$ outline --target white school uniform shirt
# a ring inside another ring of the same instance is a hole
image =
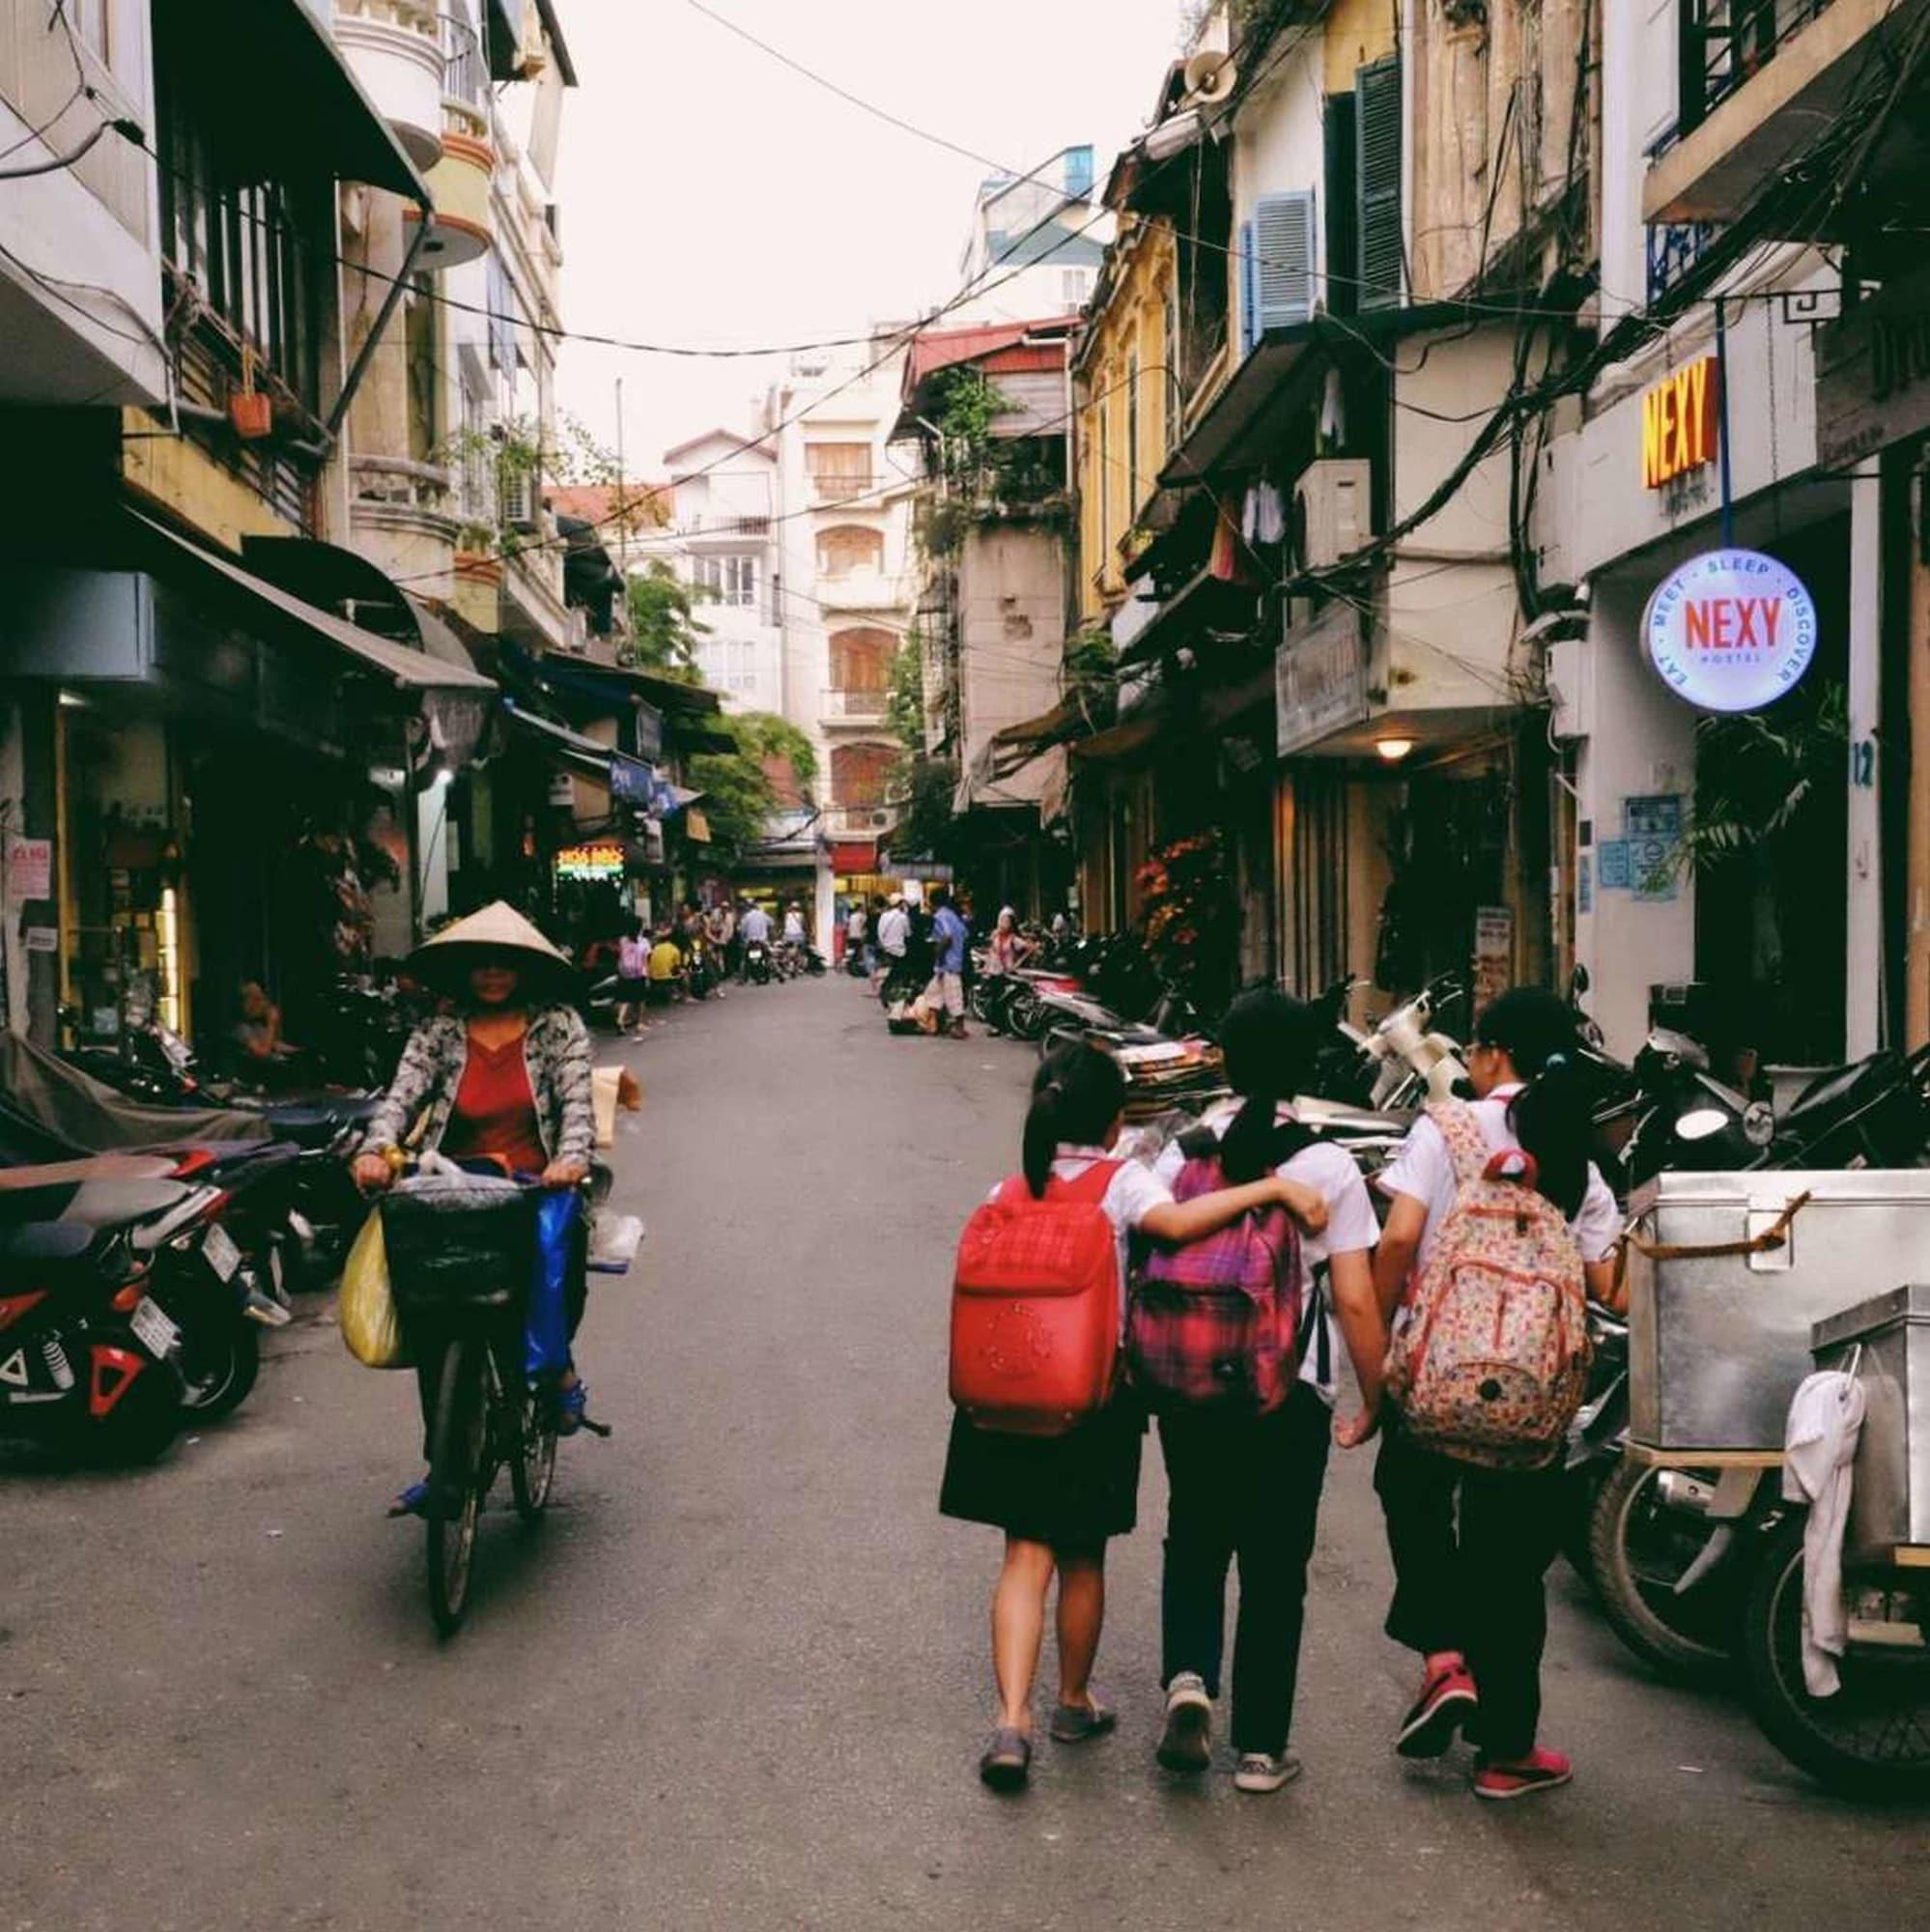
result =
[[[1384,1193],[1405,1195],[1422,1203],[1428,1211],[1416,1260],[1416,1274],[1428,1264],[1440,1225],[1454,1205],[1457,1189],[1453,1158],[1433,1120],[1424,1117],[1416,1122],[1396,1156],[1376,1179]],[[1593,1163],[1589,1164],[1583,1202],[1569,1223],[1585,1263],[1599,1262],[1610,1256],[1623,1228],[1614,1196]],[[1524,1089],[1519,1082],[1499,1087],[1469,1105],[1491,1151],[1501,1151],[1518,1145],[1507,1122],[1508,1103]]]
[[[1300,1294],[1303,1312],[1312,1305],[1319,1272],[1334,1255],[1374,1249],[1378,1237],[1378,1221],[1365,1183],[1353,1159],[1338,1146],[1318,1142],[1297,1151],[1274,1171],[1281,1177],[1319,1190],[1327,1208],[1327,1224],[1319,1235],[1299,1229],[1301,1270]],[[1326,1328],[1324,1349],[1316,1331],[1308,1331],[1298,1378],[1314,1387],[1327,1405],[1333,1406],[1344,1341],[1331,1305],[1324,1305],[1319,1317]],[[1161,1151],[1153,1170],[1170,1188],[1186,1158],[1176,1139]],[[1244,1103],[1235,1099],[1206,1111],[1200,1123],[1219,1133],[1231,1125]],[[1294,1120],[1291,1109],[1282,1104],[1275,1117],[1282,1125]]]

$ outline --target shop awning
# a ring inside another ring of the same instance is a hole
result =
[[[495,683],[473,668],[443,663],[412,646],[385,638],[320,609],[178,534],[153,519],[131,510],[128,514],[140,545],[155,554],[158,575],[189,578],[212,596],[234,608],[243,628],[299,632],[341,652],[355,667],[398,691],[466,693],[481,698],[495,695]]]
[[[1223,631],[1242,634],[1253,629],[1258,593],[1254,586],[1217,578],[1208,564],[1166,600],[1119,653],[1120,667],[1142,664],[1182,644],[1203,642],[1210,632]]]
[[[610,747],[504,699],[503,712],[513,729],[523,733],[555,759],[559,766],[605,784],[611,783],[612,751]]]
[[[686,838],[695,843],[710,843],[712,836],[707,819],[702,811],[693,807],[685,811],[684,828]]]
[[[222,110],[240,153],[290,157],[333,179],[384,188],[422,206],[430,200],[428,188],[382,115],[354,75],[323,21],[303,0],[197,0],[194,24],[198,41],[220,54]]]

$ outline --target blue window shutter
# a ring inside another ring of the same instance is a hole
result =
[[[1254,223],[1258,324],[1259,330],[1283,328],[1309,322],[1313,317],[1316,256],[1315,195],[1311,189],[1260,196]]]
[[[1364,310],[1399,305],[1402,298],[1404,248],[1402,214],[1403,136],[1402,63],[1398,54],[1359,67],[1355,78],[1357,162],[1359,307]]]
[[[1259,302],[1254,223],[1242,222],[1239,229],[1240,314],[1240,340],[1242,355],[1251,352],[1259,338]]]

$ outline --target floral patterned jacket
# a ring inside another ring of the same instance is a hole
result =
[[[532,1013],[524,1044],[525,1065],[534,1100],[541,1141],[550,1159],[589,1164],[595,1140],[589,1036],[581,1016],[567,1006],[550,1006]],[[424,1022],[411,1037],[389,1087],[371,1121],[361,1148],[364,1152],[384,1152],[408,1140],[428,1151],[440,1147],[468,1058],[468,1027],[460,1016],[440,1015]],[[419,1135],[411,1135],[418,1119],[422,1122]]]

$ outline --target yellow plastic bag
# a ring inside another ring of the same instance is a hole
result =
[[[402,1368],[410,1365],[391,1293],[381,1212],[378,1207],[371,1211],[350,1251],[344,1269],[339,1297],[339,1321],[346,1345],[358,1361],[371,1368]]]

